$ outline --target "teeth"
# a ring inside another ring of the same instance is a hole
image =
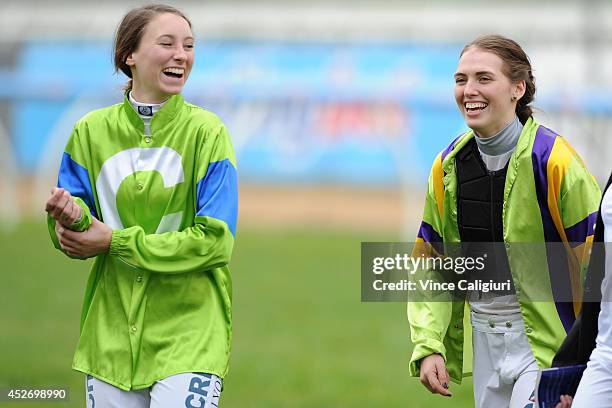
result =
[[[484,108],[488,105],[485,103],[479,102],[475,102],[473,103],[465,103],[465,107],[468,109],[479,109]]]
[[[165,72],[170,73],[178,75],[183,75],[184,73],[184,68],[167,68],[162,71]]]

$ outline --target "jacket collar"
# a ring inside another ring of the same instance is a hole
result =
[[[509,163],[509,168],[513,167],[515,158],[519,156],[525,149],[529,147],[531,143],[531,139],[535,133],[533,130],[539,126],[531,116],[525,124]],[[458,138],[451,150],[444,159],[442,163],[442,167],[445,174],[453,173],[454,159],[456,155],[469,141],[471,139],[475,137],[473,130],[470,130]]]
[[[166,103],[161,108],[153,117],[151,121],[151,134],[164,128],[176,118],[184,104],[184,100],[181,94],[177,94],[170,97]],[[129,100],[128,91],[124,95],[124,99],[123,108],[130,122],[137,129],[141,132],[144,132],[144,125],[143,120],[139,117],[137,113],[133,108]]]

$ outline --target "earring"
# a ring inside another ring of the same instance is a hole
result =
[[[518,99],[517,98],[516,96],[512,96],[511,99],[512,102],[514,102]]]

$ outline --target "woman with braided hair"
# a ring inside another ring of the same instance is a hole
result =
[[[455,101],[470,130],[458,137],[435,158],[429,180],[424,213],[417,241],[439,246],[456,243],[499,243],[505,250],[495,253],[495,275],[506,277],[512,284],[511,291],[486,296],[478,291],[467,291],[460,300],[444,302],[408,302],[408,316],[414,348],[410,363],[410,374],[420,377],[424,386],[433,393],[451,397],[448,380],[461,381],[463,372],[464,322],[465,304],[469,304],[472,333],[473,353],[474,398],[477,407],[531,407],[538,368],[550,367],[553,357],[574,321],[576,312],[560,288],[567,288],[580,279],[581,268],[571,269],[568,264],[585,266],[584,251],[569,251],[573,262],[562,264],[552,255],[537,265],[538,260],[511,254],[510,248],[517,243],[566,243],[569,248],[580,248],[592,238],[594,219],[600,196],[599,188],[581,160],[564,138],[534,120],[531,106],[536,89],[529,58],[516,41],[497,35],[485,35],[463,47],[455,75]],[[534,289],[547,293],[555,301],[533,302]]]

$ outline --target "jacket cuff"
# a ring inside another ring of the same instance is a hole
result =
[[[48,214],[47,215],[47,221],[48,229],[50,236],[50,237],[55,248],[61,251],[62,251],[61,245],[60,244],[55,230],[56,222],[54,218]]]
[[[440,354],[446,363],[446,351],[445,347],[442,342],[434,339],[426,339],[416,344],[413,350],[410,362],[409,369],[410,376],[419,377],[420,373],[420,364],[422,359],[430,355],[435,354]]]
[[[120,229],[116,230],[113,230],[109,250],[109,255],[114,256],[121,256],[124,251],[127,241],[125,231],[126,230]]]
[[[81,215],[80,219],[76,220],[69,228],[74,231],[81,232],[87,230],[92,223],[92,217],[90,209],[82,199],[78,197],[73,197],[76,203],[80,206],[81,210]]]

